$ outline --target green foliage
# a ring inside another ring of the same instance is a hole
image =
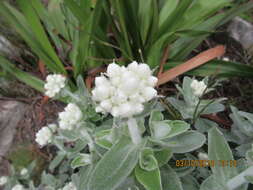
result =
[[[224,111],[225,107],[222,103],[225,99],[203,99],[204,95],[211,91],[218,84],[210,85],[208,78],[200,82],[205,88],[201,94],[195,94],[198,89],[191,87],[194,80],[188,77],[184,78],[182,87],[177,86],[178,96],[165,98],[180,114],[177,120],[173,120],[173,110],[167,113],[168,108],[155,99],[146,104],[143,113],[131,118],[113,118],[107,115],[103,116],[95,112],[95,104],[83,81],[83,74],[91,68],[99,66],[115,58],[121,58],[123,65],[132,60],[146,62],[153,68],[158,66],[166,47],[170,46],[169,69],[183,62],[198,45],[219,26],[238,14],[253,7],[253,3],[247,3],[239,7],[226,0],[213,1],[207,0],[160,0],[156,1],[148,0],[112,0],[98,1],[64,0],[50,1],[46,6],[38,0],[34,0],[28,3],[23,0],[18,0],[19,10],[4,2],[0,2],[0,13],[19,34],[36,57],[45,64],[50,72],[64,74],[69,76],[68,82],[69,86],[64,87],[56,97],[63,101],[76,104],[82,113],[82,118],[72,131],[59,128],[52,134],[51,144],[57,147],[57,153],[54,159],[50,162],[48,170],[43,172],[39,186],[16,177],[15,171],[8,184],[7,188],[11,188],[17,184],[21,184],[30,189],[57,189],[61,188],[70,182],[79,190],[163,190],[167,189],[180,190],[227,190],[235,180],[243,186],[236,190],[246,190],[248,185],[252,180],[250,174],[245,181],[237,179],[249,169],[247,164],[241,168],[216,166],[209,168],[203,168],[187,166],[179,168],[175,163],[179,161],[200,159],[199,153],[206,152],[208,147],[208,159],[217,161],[222,160],[245,159],[249,162],[253,160],[252,155],[253,118],[252,114],[239,111],[232,107],[233,128],[230,132],[224,131],[224,135],[218,128],[215,122],[200,117],[203,115],[214,114]],[[252,68],[230,62],[213,61],[188,73],[200,76],[212,75],[252,77]],[[5,71],[12,74],[20,80],[38,90],[43,91],[43,81],[17,68],[5,58],[0,56],[0,65]],[[235,153],[231,151],[228,142],[238,143]],[[208,145],[206,141],[206,133],[208,133]],[[76,86],[71,83],[74,78]],[[138,141],[134,141],[134,137],[138,137]],[[71,70],[66,69],[70,66]]]
[[[129,175],[135,166],[138,160],[139,149],[140,147],[133,144],[130,139],[126,138],[127,137],[122,137],[117,144],[116,144],[105,154],[103,158],[99,161],[94,170],[91,174],[87,185],[87,189],[98,190],[108,190],[115,189],[119,184],[123,182],[125,178]]]
[[[48,5],[44,5],[38,0],[31,1],[31,4],[23,0],[17,0],[18,9],[14,8],[13,6],[5,2],[0,3],[0,13],[24,40],[29,48],[38,59],[34,65],[40,60],[46,65],[50,72],[68,74],[76,79],[78,75],[82,75],[91,68],[97,67],[118,57],[122,58],[125,64],[132,59],[141,62],[147,62],[150,66],[154,68],[159,65],[161,58],[166,47],[170,46],[170,63],[168,67],[173,67],[185,60],[192,51],[209,35],[215,31],[215,28],[225,23],[237,15],[253,7],[253,3],[251,2],[238,5],[226,0],[216,0],[211,3],[207,0],[201,0],[193,1],[187,0],[183,1],[173,0],[146,1],[142,0],[137,1],[133,0],[127,1],[105,1],[99,0],[95,3],[90,0],[84,1],[65,0],[49,1]],[[218,68],[218,74],[225,76],[241,76],[252,77],[252,68],[242,65],[236,65],[232,63],[210,62],[210,63],[190,72],[190,74],[197,75],[214,75]],[[15,74],[15,72],[9,70],[8,73]],[[111,37],[108,36],[108,30],[110,33]],[[22,81],[27,83],[28,79]],[[67,68],[70,69],[67,73]]]
[[[208,78],[198,81],[185,76],[182,87],[177,87],[181,95],[173,99],[186,105],[178,110],[182,113],[191,107],[192,114],[188,117],[184,117],[180,120],[169,120],[170,116],[161,104],[155,100],[148,103],[143,113],[131,118],[115,118],[98,116],[95,121],[93,114],[89,115],[90,110],[94,108],[90,95],[85,87],[82,77],[77,77],[77,88],[73,93],[67,86],[60,91],[59,98],[63,97],[66,102],[78,105],[83,114],[82,118],[72,131],[59,128],[55,130],[49,143],[57,147],[57,154],[43,173],[38,184],[33,182],[33,171],[25,178],[14,172],[6,186],[7,190],[18,184],[22,184],[27,189],[37,190],[39,188],[56,189],[75,186],[79,190],[162,190],[166,189],[185,190],[228,190],[232,189],[241,190],[246,190],[252,181],[251,173],[253,168],[250,164],[253,160],[252,139],[252,114],[240,111],[233,107],[231,117],[234,123],[231,131],[220,130],[212,121],[198,117],[194,117],[194,114],[203,101],[207,111],[201,109],[201,113],[212,114],[222,110],[223,106],[219,101],[210,104],[208,99],[202,100],[202,96],[211,91],[218,83],[208,87]],[[208,167],[197,165],[190,165],[194,162],[209,160],[215,164]],[[134,141],[130,127],[136,127],[135,133],[139,133],[141,141]],[[231,151],[229,142],[240,145]],[[199,89],[204,87],[202,94],[195,94]],[[191,85],[197,82],[198,88]],[[230,165],[236,161],[237,165]],[[208,155],[204,154],[208,149]],[[206,136],[208,132],[208,143]],[[190,163],[189,165],[181,163]],[[220,106],[212,106],[216,104]]]

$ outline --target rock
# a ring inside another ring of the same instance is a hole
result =
[[[0,160],[1,162],[1,157],[5,155],[8,151],[13,141],[13,140],[16,130],[18,123],[22,118],[24,114],[26,109],[26,105],[23,103],[15,101],[0,101]]]
[[[235,17],[237,18],[233,19],[231,23],[228,28],[228,31],[231,37],[238,41],[247,51],[248,49],[250,53],[253,54],[253,25],[250,23],[244,20],[239,17]]]

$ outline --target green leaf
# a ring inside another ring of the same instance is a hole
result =
[[[45,185],[54,186],[52,187],[56,186],[57,183],[59,183],[59,179],[58,181],[57,178],[52,175],[47,173],[45,171],[42,173],[41,180],[41,184]]]
[[[136,183],[136,181],[134,177],[135,176],[131,176],[129,177],[121,184],[120,185],[116,190],[140,190]]]
[[[127,20],[124,14],[125,7],[124,6],[124,1],[116,0],[112,0],[110,1],[115,11],[115,13],[118,19],[118,23],[120,27],[121,32],[124,42],[123,46],[124,46],[125,51],[129,57],[130,56],[132,59],[132,51],[130,43],[130,41],[128,33],[127,26],[126,22]],[[131,9],[127,10],[130,11]]]
[[[183,153],[190,152],[199,148],[205,143],[206,139],[205,135],[202,134],[196,131],[188,131],[181,134],[179,135],[171,138],[165,139],[159,142],[160,144],[171,148],[174,153]]]
[[[179,2],[174,10],[170,15],[164,22],[161,26],[159,30],[158,37],[160,38],[168,33],[173,32],[174,32],[181,23],[180,21],[182,20],[184,15],[186,11],[190,6],[192,4],[192,0],[185,0],[183,1],[179,1]]]
[[[169,121],[171,120],[163,120],[165,121],[152,122],[151,125],[151,130],[153,138],[158,139],[164,139],[173,137],[185,132],[190,128],[190,125],[187,123],[183,121],[179,120]]]
[[[158,163],[158,164],[160,167],[168,163],[168,162],[171,158],[173,155],[173,153],[171,149],[167,148],[163,148],[163,149],[155,151],[154,152],[155,157]]]
[[[32,51],[36,53],[40,58],[47,66],[51,71],[56,72],[64,73],[66,71],[64,70],[62,71],[61,69],[50,56],[41,45],[39,41],[38,41],[25,17],[17,10],[11,6],[7,3],[0,2],[0,13],[21,36],[26,42],[30,47]]]
[[[90,165],[80,168],[79,175],[80,176],[79,180],[79,184],[77,186],[78,188],[76,189],[84,190],[84,189],[86,190],[87,185],[89,178],[89,177],[93,171],[94,170],[94,166],[93,165]]]
[[[65,16],[62,9],[63,4],[61,0],[57,0],[55,1],[49,1],[48,8],[48,14],[50,21],[45,21],[44,19],[44,22],[51,22],[54,27],[54,31],[51,32],[56,32],[62,35],[66,40],[70,40],[68,32],[69,32],[67,27],[66,22]],[[35,10],[37,8],[33,6]]]
[[[188,9],[185,15],[183,24],[182,22],[181,24],[186,28],[193,27],[193,26],[202,22],[211,15],[215,13],[216,11],[220,10],[224,7],[228,5],[229,5],[230,2],[227,0],[212,1],[206,0],[202,0],[200,1],[196,1],[193,4],[190,9]]]
[[[47,37],[46,32],[45,32],[35,11],[31,4],[29,2],[28,4],[26,0],[19,0],[17,1],[19,5],[19,6],[21,9],[35,36],[38,41],[43,49],[43,51],[55,62],[49,64],[57,64],[58,68],[61,73],[66,74],[66,72],[63,65],[60,60],[56,54]]]
[[[140,26],[139,26],[142,39],[144,45],[146,41],[146,40],[149,30],[150,27],[152,22],[152,19],[154,8],[152,5],[153,4],[153,0],[139,0],[139,19]]]
[[[72,168],[74,169],[79,167],[84,166],[91,164],[91,155],[89,154],[80,154],[76,156],[71,163],[71,168]]]
[[[80,75],[79,75],[76,80],[78,91],[81,97],[82,96],[88,97],[89,96],[89,92],[88,89],[87,89],[85,84],[84,81],[83,77]]]
[[[146,190],[162,190],[161,178],[159,168],[155,169],[156,170],[149,171],[143,170],[138,164],[135,169],[135,175],[138,181],[144,186]]]
[[[253,184],[253,176],[245,176],[245,178],[249,183]]]
[[[223,189],[226,188],[218,183],[217,182],[212,174],[211,176],[206,179],[201,185],[200,190],[218,190],[216,189],[223,190],[229,190],[227,189]]]
[[[66,154],[62,152],[59,152],[56,157],[52,160],[49,166],[49,168],[52,172],[58,165],[59,167],[59,165],[63,160],[66,156]]]
[[[224,166],[218,163],[221,161],[226,161],[231,162],[229,161],[234,160],[233,155],[225,138],[221,132],[215,127],[209,131],[208,136],[208,158],[215,161],[214,167],[211,167],[213,174],[214,180],[215,180],[220,184],[225,186],[226,182],[237,174],[236,167]]]
[[[182,178],[181,179],[183,187],[183,190],[199,190],[200,188],[200,186],[198,182],[193,176],[189,175],[186,176]]]
[[[84,12],[78,4],[73,0],[64,0],[65,5],[67,6],[74,15],[79,21],[79,22],[83,24],[84,20],[84,19],[86,16]]]
[[[231,9],[227,11],[225,16],[223,20],[220,22],[218,26],[220,26],[226,23],[232,19],[236,16],[253,8],[253,2],[247,2],[247,3],[236,5],[238,6],[235,6]]]
[[[147,171],[151,171],[156,169],[157,167],[158,169],[158,164],[156,158],[155,158],[153,150],[150,148],[144,148],[141,152],[139,158],[139,164],[142,169]]]
[[[199,45],[208,35],[201,35],[197,37],[182,37],[177,40],[171,45],[170,58],[174,60],[180,61],[184,61],[194,49],[198,47]],[[223,19],[225,15],[221,13],[220,13],[208,19],[204,22],[199,24],[195,27],[194,26],[194,30],[205,31],[213,31],[219,22]]]
[[[132,171],[136,165],[138,161],[138,154],[141,147],[134,144],[132,142],[128,137],[123,136],[118,143],[113,146],[103,157],[98,163],[95,168],[91,175],[89,176],[89,180],[87,186],[87,190],[110,190],[114,189],[120,185],[127,177]]]
[[[251,66],[239,63],[223,61],[219,60],[213,60],[215,61],[211,61],[197,68],[185,73],[186,75],[205,76],[211,76],[230,77],[244,77],[253,78],[253,67]],[[168,62],[170,63],[166,64],[165,69],[170,69],[181,64],[183,62]]]
[[[179,1],[177,0],[166,0],[164,3],[164,4],[160,12],[159,17],[159,26],[161,26],[164,22],[170,15],[173,12],[177,6]]]
[[[164,118],[162,113],[160,112],[162,111],[152,110],[151,115],[150,113],[149,124],[151,127],[152,123],[153,122],[158,121],[162,121]]]
[[[162,185],[164,190],[183,190],[182,184],[180,180],[180,179],[177,174],[169,165],[164,165],[166,166],[162,167],[161,171]]]
[[[87,59],[89,55],[90,49],[90,43],[92,32],[93,26],[93,22],[95,22],[95,20],[93,20],[94,13],[95,12],[90,9],[91,7],[91,2],[90,0],[82,1],[81,0],[80,5],[76,2],[73,0],[65,0],[64,2],[70,10],[74,16],[78,19],[79,23],[78,43],[77,44],[77,57],[73,64],[74,64],[74,74],[76,78],[79,74],[80,74],[86,69],[88,68],[88,64]]]
[[[206,35],[210,35],[215,32],[211,31],[197,30],[190,29],[186,29],[184,30],[179,30],[174,33],[177,35],[183,37],[198,37]]]
[[[30,86],[35,89],[41,92],[45,91],[44,90],[44,82],[37,78],[26,72],[24,72],[14,66],[14,64],[10,63],[8,60],[1,56],[0,57],[0,66],[9,73],[16,77],[19,80]]]
[[[95,140],[98,145],[104,148],[109,149],[111,148],[113,144],[112,141],[112,134],[111,129],[107,129],[109,130],[104,130],[98,131],[95,135]]]

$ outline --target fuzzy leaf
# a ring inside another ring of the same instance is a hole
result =
[[[118,187],[127,177],[132,171],[136,165],[138,160],[138,155],[140,147],[132,143],[130,139],[124,136],[120,139],[118,143],[113,146],[103,157],[98,163],[95,168],[91,175],[89,176],[89,180],[87,186],[87,190],[112,190]]]
[[[195,131],[188,131],[186,132],[174,137],[160,141],[161,144],[165,146],[170,147],[174,153],[183,153],[190,152],[199,148],[205,143],[206,139],[205,135]]]
[[[162,190],[161,178],[159,168],[155,169],[156,170],[149,171],[143,170],[138,164],[137,167],[135,169],[135,175],[138,181],[144,186],[146,190]]]
[[[180,180],[180,179],[177,174],[169,165],[165,165],[161,170],[162,184],[164,190],[183,190],[182,184]]]

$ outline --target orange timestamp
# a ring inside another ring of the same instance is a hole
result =
[[[237,165],[237,161],[235,160],[176,160],[176,166],[179,167],[210,167],[220,166],[223,167],[236,167]]]

